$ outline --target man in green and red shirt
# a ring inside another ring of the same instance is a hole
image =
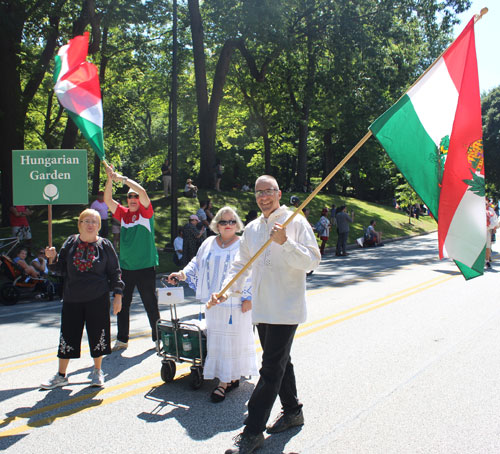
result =
[[[156,342],[156,322],[160,317],[156,293],[156,277],[155,268],[158,264],[158,253],[155,245],[154,226],[154,211],[150,200],[144,188],[136,182],[116,172],[109,166],[105,164],[108,177],[104,192],[104,199],[115,219],[121,222],[120,239],[120,264],[122,271],[122,279],[125,284],[122,303],[122,309],[118,314],[118,329],[117,340],[113,348],[114,351],[127,348],[129,337],[129,322],[130,306],[134,289],[137,287],[148,316],[149,322],[152,329],[152,339]],[[129,188],[127,199],[128,207],[122,206],[112,198],[112,181],[125,183]]]

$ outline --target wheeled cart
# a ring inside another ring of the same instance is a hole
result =
[[[190,321],[180,321],[177,315],[176,304],[170,305],[171,321],[162,319],[158,320],[156,327],[157,331],[158,355],[162,358],[161,375],[162,380],[167,383],[173,381],[176,373],[176,362],[181,363],[186,362],[191,363],[190,384],[193,389],[199,389],[203,383],[203,367],[206,356],[206,335],[200,324],[196,320]]]

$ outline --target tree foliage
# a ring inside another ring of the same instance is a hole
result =
[[[365,133],[369,124],[398,98],[449,42],[456,15],[469,6],[470,0],[232,0],[186,0],[179,5],[179,106],[178,117],[179,181],[199,177],[200,186],[211,187],[215,159],[220,158],[226,170],[222,182],[223,190],[249,183],[261,172],[273,173],[284,187],[300,191],[326,175]],[[3,139],[0,150],[3,220],[12,201],[11,149],[58,148],[67,144],[80,148],[88,148],[58,104],[52,90],[53,58],[57,48],[84,30],[91,30],[90,59],[99,66],[103,94],[105,146],[108,160],[150,188],[159,187],[161,162],[169,152],[169,105],[171,74],[171,2],[167,0],[0,0],[0,61],[3,70],[0,77],[0,126]],[[377,144],[370,140],[329,184],[329,191],[375,200],[391,199],[394,189],[395,168]],[[498,92],[491,93],[483,106],[485,118],[485,150],[498,148]],[[94,171],[92,190],[97,190],[99,181],[99,161],[89,160]],[[491,176],[498,181],[500,169],[490,165]]]

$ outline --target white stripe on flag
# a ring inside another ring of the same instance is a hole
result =
[[[459,204],[451,222],[444,245],[448,255],[471,268],[486,244],[486,213],[485,209],[484,198],[479,196],[468,190],[467,190]],[[467,237],[463,238],[465,232]]]
[[[408,94],[421,123],[432,140],[438,147],[442,138],[447,135],[451,135],[455,114],[458,102],[458,92],[450,76],[443,58],[441,58],[436,64],[422,79],[418,84],[410,89],[407,94]]]

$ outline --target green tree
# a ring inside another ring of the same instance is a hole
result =
[[[484,153],[486,180],[488,184],[488,191],[494,193],[498,196],[500,195],[500,87],[496,87],[483,97],[482,102],[483,138]]]

